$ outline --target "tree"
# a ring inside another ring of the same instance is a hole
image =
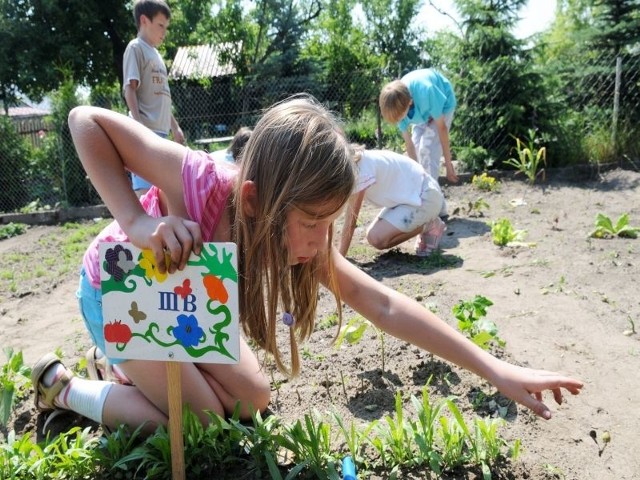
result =
[[[525,138],[530,128],[537,129],[541,137],[552,132],[553,103],[548,101],[542,77],[532,66],[530,54],[522,40],[518,40],[511,32],[517,20],[518,12],[526,0],[457,0],[456,5],[461,15],[463,36],[439,43],[453,47],[448,54],[448,71],[456,92],[458,103],[452,131],[452,143],[457,155],[471,170],[480,170],[493,163],[499,165],[510,156],[515,142],[514,137]],[[478,158],[478,151],[482,152],[482,162]]]
[[[419,64],[420,59],[419,38],[422,33],[421,29],[415,26],[415,18],[421,5],[421,0],[360,0],[367,21],[365,30],[375,55],[380,57],[393,76],[400,76],[405,73],[416,68]]]
[[[361,27],[354,24],[352,13],[357,0],[328,0],[308,36],[309,37],[303,50],[303,56],[321,66],[321,72],[317,77],[318,81],[327,86],[325,101],[329,102],[333,107],[349,117],[357,116],[361,110],[377,98],[379,87],[379,73],[381,65],[368,46],[367,39]]]
[[[627,153],[640,150],[638,126],[640,122],[640,85],[636,82],[640,36],[640,2],[636,0],[563,0],[558,3],[556,19],[549,32],[545,35],[537,56],[539,62],[547,72],[548,83],[554,82],[554,91],[558,93],[567,107],[561,118],[558,130],[567,149],[595,162],[617,160],[619,148],[623,148]],[[620,75],[618,95],[621,107],[616,117],[614,112],[616,75]],[[618,72],[616,63],[619,58],[621,68]]]
[[[609,51],[616,55],[622,54],[630,47],[640,45],[640,0],[593,0],[594,6],[593,12],[594,16],[593,28],[590,37],[590,42],[596,49]]]
[[[119,0],[1,0],[0,5],[2,40],[8,42],[0,48],[0,56],[8,61],[3,64],[0,91],[7,92],[16,89],[38,99],[64,82],[63,70],[70,71],[77,80],[90,86],[102,82],[112,82],[122,74],[122,56],[128,40],[135,35],[135,26],[130,13],[125,7],[125,3]]]

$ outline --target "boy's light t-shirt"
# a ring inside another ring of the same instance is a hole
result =
[[[452,85],[442,74],[435,70],[431,69],[423,69],[413,71],[404,76],[401,80],[407,87],[413,100],[413,104],[408,114],[397,124],[401,132],[407,131],[409,125],[414,125],[427,123],[431,118],[437,118],[454,110],[456,106],[456,100]]]
[[[168,134],[171,127],[172,100],[168,82],[167,70],[161,55],[157,49],[147,43],[140,36],[130,41],[124,53],[123,64],[124,86],[128,85],[133,80],[138,80],[138,87],[136,93],[141,122],[150,129],[159,133]]]

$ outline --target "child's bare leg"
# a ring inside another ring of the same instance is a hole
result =
[[[168,417],[146,398],[136,386],[114,384],[111,388],[107,396],[102,413],[102,423],[113,429],[117,428],[120,424],[125,424],[134,429],[146,422],[143,432],[145,434],[152,434],[160,424],[165,425],[168,423]]]
[[[222,416],[233,411],[237,401],[241,402],[246,417],[252,408],[264,410],[268,404],[270,393],[269,383],[261,371],[256,357],[243,340],[241,343],[240,363],[236,365],[222,364],[203,364],[181,363],[182,399],[201,420],[206,425],[209,420],[205,411],[212,411]],[[139,390],[154,407],[165,415],[168,413],[168,385],[165,362],[132,360],[121,364],[122,368]],[[114,404],[114,409],[109,411],[117,420],[117,409],[128,409],[129,405],[123,404],[117,396],[109,395],[106,400],[110,408]],[[145,406],[138,405],[141,413]],[[141,424],[139,416],[137,424]]]
[[[417,235],[422,232],[423,225],[410,232],[403,232],[399,230],[386,220],[379,218],[377,218],[370,226],[367,232],[367,240],[374,248],[382,250],[393,247]]]
[[[232,413],[239,400],[241,404],[240,416],[244,419],[250,418],[252,411],[258,411],[263,412],[269,404],[271,392],[270,383],[268,379],[264,374],[255,355],[242,338],[240,344],[240,356],[241,360],[238,365],[208,364],[196,364],[202,373],[224,408],[226,414]]]

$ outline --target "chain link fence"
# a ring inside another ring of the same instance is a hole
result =
[[[538,140],[544,143],[559,165],[566,165],[573,156],[576,162],[607,161],[626,158],[635,163],[640,154],[640,55],[615,56],[604,54],[571,64],[564,61],[562,66],[516,65],[496,62],[489,78],[476,78],[473,71],[450,72],[443,69],[454,85],[458,99],[458,107],[452,128],[452,144],[454,155],[461,163],[461,170],[480,170],[505,160],[515,144],[511,127],[516,120],[542,132]],[[382,86],[391,79],[378,71],[353,71],[346,75],[325,74],[265,81],[258,78],[244,78],[242,82],[230,76],[199,82],[186,79],[174,80],[171,84],[175,113],[190,146],[210,151],[226,147],[228,138],[243,126],[254,126],[263,111],[275,102],[297,93],[305,92],[313,95],[343,118],[349,138],[370,148],[388,148],[401,151],[404,145],[397,129],[381,120],[377,105],[378,94]],[[27,212],[54,206],[82,206],[99,204],[100,200],[84,173],[75,153],[66,122],[66,114],[73,105],[67,100],[64,107],[50,115],[32,117],[4,115],[0,119],[0,212]],[[531,96],[528,82],[535,77],[540,82],[539,97]],[[118,111],[126,111],[120,98],[105,104]],[[517,96],[522,94],[526,101],[519,105]],[[512,77],[515,70],[528,73]],[[93,103],[105,106],[104,99]]]

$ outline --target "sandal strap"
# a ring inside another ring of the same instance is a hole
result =
[[[46,387],[40,382],[37,387],[40,394],[39,403],[48,409],[56,409],[55,399],[58,395],[71,381],[74,374],[70,374],[68,370],[65,370],[61,376],[50,386]]]

